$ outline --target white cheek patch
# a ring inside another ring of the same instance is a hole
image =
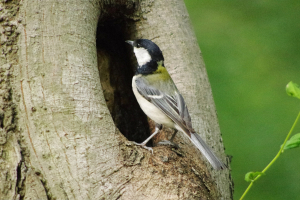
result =
[[[134,52],[137,59],[137,61],[139,65],[140,66],[141,66],[147,63],[151,60],[151,57],[147,50],[144,48],[138,48],[134,47]]]

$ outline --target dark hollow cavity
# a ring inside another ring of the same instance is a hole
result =
[[[150,135],[148,121],[147,123],[147,118],[139,106],[133,93],[131,83],[135,70],[135,61],[132,49],[125,41],[131,39],[132,31],[135,30],[133,20],[120,16],[105,14],[107,15],[101,17],[98,23],[96,38],[98,63],[100,78],[105,99],[110,112],[116,126],[127,139],[131,141],[142,142]]]

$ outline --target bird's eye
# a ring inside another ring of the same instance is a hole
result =
[[[138,48],[141,47],[141,46],[138,42],[137,45]]]

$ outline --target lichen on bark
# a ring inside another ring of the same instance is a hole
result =
[[[20,166],[24,166],[22,159],[21,149],[20,144],[21,140],[18,128],[18,112],[17,103],[19,100],[19,96],[14,93],[14,69],[18,64],[18,38],[20,33],[18,29],[19,19],[18,20],[19,1],[15,0],[9,1],[0,1],[0,8],[1,12],[0,19],[0,91],[0,199],[8,199],[19,198],[22,185],[21,183]]]

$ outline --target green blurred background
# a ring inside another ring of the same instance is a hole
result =
[[[286,95],[285,86],[291,80],[300,85],[300,0],[257,0],[247,1],[229,0],[225,1],[209,0],[185,0],[186,5],[203,55],[213,92],[218,114],[221,129],[227,154],[233,156],[231,167],[235,187],[234,198],[238,200],[248,185],[244,180],[245,173],[252,171],[260,171],[271,161],[278,151],[294,121],[300,109],[300,100]],[[300,199],[300,148],[286,151],[258,182],[256,182],[246,197],[245,200],[275,200]],[[300,125],[295,128],[295,133],[300,132]]]

